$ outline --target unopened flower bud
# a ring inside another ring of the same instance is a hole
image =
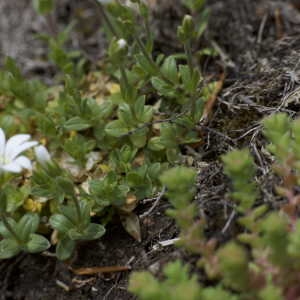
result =
[[[179,39],[184,43],[188,41],[189,39],[193,38],[195,31],[195,27],[193,19],[190,15],[185,15],[184,19],[183,20],[182,25],[178,27],[178,29],[177,34]]]
[[[125,49],[123,48],[127,47],[127,43],[126,40],[122,39],[119,39],[117,42],[118,45],[120,49]]]
[[[47,163],[51,162],[51,157],[47,149],[42,145],[35,147],[34,149],[37,160],[41,165],[46,165]]]
[[[127,55],[128,51],[128,47],[127,43],[125,39],[121,39],[117,40],[116,39],[112,40],[108,51],[111,61],[117,64],[122,62],[123,60]]]

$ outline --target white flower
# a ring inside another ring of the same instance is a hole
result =
[[[5,132],[0,128],[0,173],[3,172],[20,173],[24,169],[31,169],[31,161],[27,157],[23,156],[19,156],[21,153],[38,144],[37,142],[28,140],[32,137],[27,134],[18,134],[12,137],[6,141]]]
[[[48,151],[43,145],[40,145],[34,148],[34,149],[37,160],[41,165],[45,165],[50,162],[51,162],[51,157]]]

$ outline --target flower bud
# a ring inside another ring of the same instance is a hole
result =
[[[46,165],[46,164],[51,162],[51,157],[47,149],[42,145],[35,147],[34,149],[37,160],[41,165]]]
[[[123,49],[127,47],[127,43],[126,40],[122,39],[119,39],[117,42],[118,45],[120,49]]]
[[[191,16],[189,15],[185,15],[181,26],[179,26],[177,31],[177,35],[180,40],[180,41],[184,43],[193,38],[193,37],[195,33],[195,27],[194,22]]]
[[[128,47],[127,43],[125,39],[118,39],[120,40],[113,39],[111,42],[108,52],[110,58],[112,62],[117,63],[117,64],[122,62],[128,52]]]

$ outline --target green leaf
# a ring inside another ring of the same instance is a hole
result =
[[[65,260],[70,258],[75,248],[76,243],[72,240],[67,237],[64,238],[58,242],[56,249],[56,255],[59,260]]]
[[[51,226],[55,229],[62,233],[67,234],[70,229],[74,228],[74,225],[68,218],[61,214],[55,214],[51,216],[49,220]]]
[[[104,226],[100,224],[90,223],[88,227],[85,229],[81,239],[86,240],[93,240],[97,239],[101,237],[105,234],[105,228]]]
[[[137,62],[141,69],[142,70],[147,74],[145,75],[155,75],[157,72],[153,66],[149,62],[145,57],[143,54],[139,54],[135,56],[137,57],[136,58]]]
[[[258,192],[253,178],[256,171],[254,161],[248,150],[244,149],[245,150],[235,150],[228,153],[222,156],[222,159],[224,163],[224,170],[225,174],[229,176],[233,183],[233,189],[234,191],[231,195],[233,199],[238,201],[238,211],[245,212],[250,209],[253,205],[257,197]]]
[[[50,247],[50,244],[48,240],[44,237],[38,234],[31,234],[28,242],[26,245],[26,250],[30,253],[36,253],[44,251]]]
[[[91,124],[87,121],[79,117],[73,117],[64,123],[64,128],[68,131],[73,131],[71,130],[78,131],[87,129],[91,127]]]
[[[182,209],[186,207],[190,202],[193,198],[195,192],[195,188],[196,172],[194,169],[181,166],[175,167],[164,172],[160,177],[162,184],[167,187],[168,190],[167,195],[169,196],[170,200],[174,206],[178,209]]]
[[[26,241],[27,241],[30,235],[30,234],[34,233],[37,229],[38,228],[40,219],[38,215],[36,214],[30,213],[28,213],[22,217],[15,228],[16,228],[17,233],[21,240]]]
[[[182,83],[186,92],[193,93],[197,88],[201,78],[200,75],[201,74],[197,71],[195,69],[192,75],[191,72],[188,66],[186,65],[180,65],[179,67],[179,71]]]
[[[116,120],[111,122],[106,126],[105,131],[108,135],[115,137],[120,137],[128,133],[129,130],[128,129],[124,123],[120,120]]]
[[[61,205],[59,208],[60,213],[66,217],[71,223],[76,224],[78,221],[78,217],[76,211],[76,209],[74,205]]]
[[[153,116],[153,107],[149,105],[145,105],[147,106],[144,106],[144,110],[142,115],[140,116],[139,116],[138,120],[142,122],[146,123],[150,122]]]
[[[76,197],[74,191],[74,187],[73,183],[70,179],[63,177],[60,176],[56,178],[56,182],[58,186],[64,193],[68,198],[72,198]]]
[[[147,128],[144,128],[136,130],[136,132],[131,135],[130,136],[130,140],[135,147],[140,148],[141,148],[145,146],[147,142],[147,136],[148,130]]]
[[[134,105],[134,109],[137,119],[140,119],[141,116],[143,116],[145,104],[145,96],[140,96],[142,97],[139,97],[136,101]]]
[[[12,236],[10,232],[10,231],[7,230],[7,228],[1,220],[0,225],[0,234],[5,238],[11,238]],[[12,218],[7,218],[7,220],[11,227],[14,228],[18,225],[17,224]]]
[[[177,74],[177,67],[176,60],[173,56],[169,56],[171,57],[166,58],[161,68],[164,75],[170,80],[175,83],[177,83],[178,79]]]
[[[128,185],[133,187],[134,186],[138,186],[143,184],[144,183],[144,179],[143,178],[138,172],[134,171],[127,173],[126,179],[128,184]]]
[[[145,97],[141,97],[139,98],[138,98],[134,105],[134,108],[136,119],[141,122],[145,123],[150,122],[151,118],[152,120],[153,112],[153,107],[149,105],[145,105]]]
[[[151,80],[151,82],[153,86],[157,91],[159,94],[167,97],[171,97],[171,98],[176,96],[176,90],[173,85],[171,85],[167,83],[162,79],[161,79],[158,77],[152,77]]]
[[[7,204],[6,211],[11,213],[16,211],[20,206],[22,206],[25,200],[28,196],[30,192],[30,187],[27,185],[23,185],[21,188],[17,189],[16,190],[14,186],[8,186],[6,190],[7,192]]]
[[[165,145],[166,144],[162,143],[161,137],[154,137],[150,139],[148,143],[148,148],[153,151],[161,151],[165,149]]]
[[[83,239],[83,232],[78,229],[78,228],[75,227],[73,228],[68,231],[68,236],[71,240],[75,241]]]
[[[244,290],[249,286],[250,274],[249,270],[247,253],[244,247],[241,246],[235,242],[230,242],[218,250],[218,258],[220,262],[220,267],[223,277],[223,284],[231,288],[239,291]]]
[[[118,116],[119,119],[122,123],[128,125],[126,126],[134,125],[133,118],[129,104],[123,103],[119,105]]]
[[[16,240],[7,238],[8,239],[2,239],[4,240],[0,241],[0,259],[7,259],[12,257],[16,255],[21,251],[21,247],[20,246],[17,242]]]
[[[91,209],[90,204],[86,201],[80,201],[79,206],[80,206],[80,210],[81,220],[83,222],[83,226],[87,227],[90,223],[90,215]]]
[[[288,115],[285,113],[278,113],[268,117],[263,120],[264,129],[264,133],[267,137],[272,143],[277,144],[278,139],[285,135],[289,132],[291,125],[290,119]]]

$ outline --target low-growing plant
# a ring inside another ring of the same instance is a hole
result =
[[[255,163],[248,150],[235,150],[222,156],[225,173],[231,178],[233,191],[229,196],[233,201],[237,216],[237,221],[244,230],[229,241],[221,243],[216,239],[207,239],[204,233],[205,227],[205,219],[200,222],[194,220],[196,214],[195,207],[189,196],[190,186],[185,186],[186,194],[179,187],[177,192],[173,193],[172,187],[176,189],[176,177],[170,176],[176,174],[177,170],[169,170],[166,177],[162,176],[163,181],[168,178],[171,191],[168,196],[176,200],[171,200],[174,206],[173,215],[181,231],[180,239],[178,244],[190,252],[201,256],[197,264],[199,268],[205,271],[206,280],[211,280],[212,285],[203,285],[191,275],[178,262],[166,267],[166,281],[157,281],[151,274],[144,272],[134,274],[131,278],[129,289],[143,299],[163,299],[160,292],[164,293],[164,299],[176,299],[172,292],[176,290],[176,295],[186,295],[177,299],[298,299],[300,294],[298,285],[299,271],[299,220],[298,216],[299,198],[297,187],[299,183],[299,120],[292,120],[285,114],[281,113],[270,116],[263,121],[265,135],[270,142],[267,148],[274,157],[274,171],[282,180],[280,186],[276,187],[277,192],[287,201],[277,210],[271,209],[270,205],[265,204],[257,205],[258,187],[254,180],[256,172]],[[194,206],[193,210],[182,223],[181,218],[184,210],[178,206],[178,196],[185,205],[185,211],[190,206]],[[188,239],[189,232],[199,232],[198,237],[195,233],[192,239]],[[183,277],[176,277],[176,272],[187,274]],[[149,284],[146,289],[142,286],[146,279]],[[184,177],[188,179],[190,170],[185,173]],[[195,290],[195,294],[188,293]],[[183,280],[187,285],[182,284]]]
[[[23,152],[27,146],[35,146],[36,160],[31,152],[13,161],[15,150],[10,146],[7,152],[1,152],[6,142],[0,139],[1,205],[1,237],[0,258],[8,258],[21,251],[34,252],[44,251],[51,246],[56,246],[56,256],[63,260],[70,258],[78,242],[100,238],[104,233],[106,224],[117,219],[135,239],[141,240],[139,220],[134,211],[140,200],[150,197],[161,191],[163,184],[158,179],[162,173],[174,164],[183,162],[182,145],[196,143],[201,139],[196,125],[201,118],[205,102],[213,91],[214,83],[203,86],[203,77],[193,54],[193,44],[203,33],[207,18],[199,19],[186,15],[178,29],[178,40],[182,45],[183,53],[175,53],[167,57],[161,53],[154,56],[153,51],[155,40],[150,27],[151,13],[144,1],[133,0],[128,4],[123,4],[119,1],[95,1],[104,22],[104,28],[109,44],[103,71],[84,75],[84,62],[79,52],[67,49],[70,32],[77,29],[72,23],[60,33],[55,25],[55,0],[34,0],[33,4],[36,11],[46,19],[48,32],[37,35],[49,44],[48,58],[58,68],[60,77],[56,77],[57,85],[50,87],[38,80],[25,80],[13,59],[8,58],[0,75],[0,94],[1,100],[0,127],[14,142],[30,136],[19,133],[29,133],[40,143],[24,144]],[[101,97],[92,97],[89,92],[90,84],[89,77],[104,77],[109,75],[114,89],[105,88]],[[202,1],[185,1],[192,15],[204,10]],[[192,213],[192,206],[185,213]]]

